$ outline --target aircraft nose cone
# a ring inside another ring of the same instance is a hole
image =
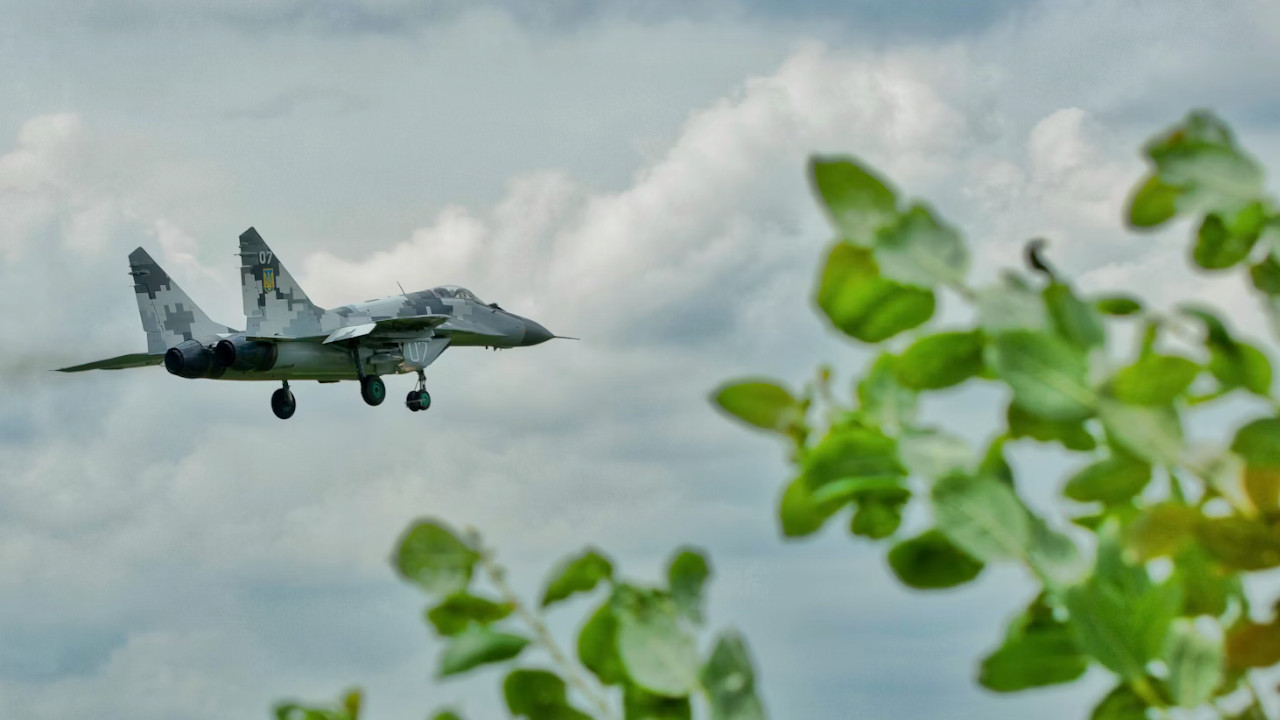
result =
[[[547,341],[556,336],[540,324],[526,319],[524,336],[521,344],[525,346],[530,346],[539,344]]]

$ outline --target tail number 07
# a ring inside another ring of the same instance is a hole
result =
[[[273,258],[273,252],[269,251],[261,251],[258,253],[259,257],[259,264],[266,264],[271,262]]]

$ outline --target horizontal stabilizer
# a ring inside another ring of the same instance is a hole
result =
[[[162,363],[164,356],[160,354],[153,355],[144,353],[135,353],[70,367],[57,369],[58,372],[77,372],[100,369],[107,370],[113,370],[142,367],[157,365]]]

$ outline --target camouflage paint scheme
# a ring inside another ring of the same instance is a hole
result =
[[[408,372],[420,372],[449,347],[476,346],[502,348],[535,345],[556,337],[540,324],[480,301],[471,291],[453,285],[325,309],[314,305],[254,227],[240,235],[241,275],[246,327],[244,332],[212,321],[141,247],[129,255],[130,272],[147,341],[147,353],[128,355],[60,369],[64,372],[140,367],[164,363],[166,354],[175,348],[200,353],[226,340],[240,348],[270,348],[269,369],[241,369],[233,365],[212,367],[197,377],[227,380],[317,380],[325,382]]]

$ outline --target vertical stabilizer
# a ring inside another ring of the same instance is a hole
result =
[[[242,289],[248,334],[263,336],[308,337],[327,333],[321,321],[326,312],[312,302],[255,229],[251,227],[239,236],[240,248]]]
[[[130,269],[143,328],[147,335],[148,355],[160,354],[186,340],[211,338],[234,330],[211,320],[149,255],[143,248],[139,247],[129,255]]]

